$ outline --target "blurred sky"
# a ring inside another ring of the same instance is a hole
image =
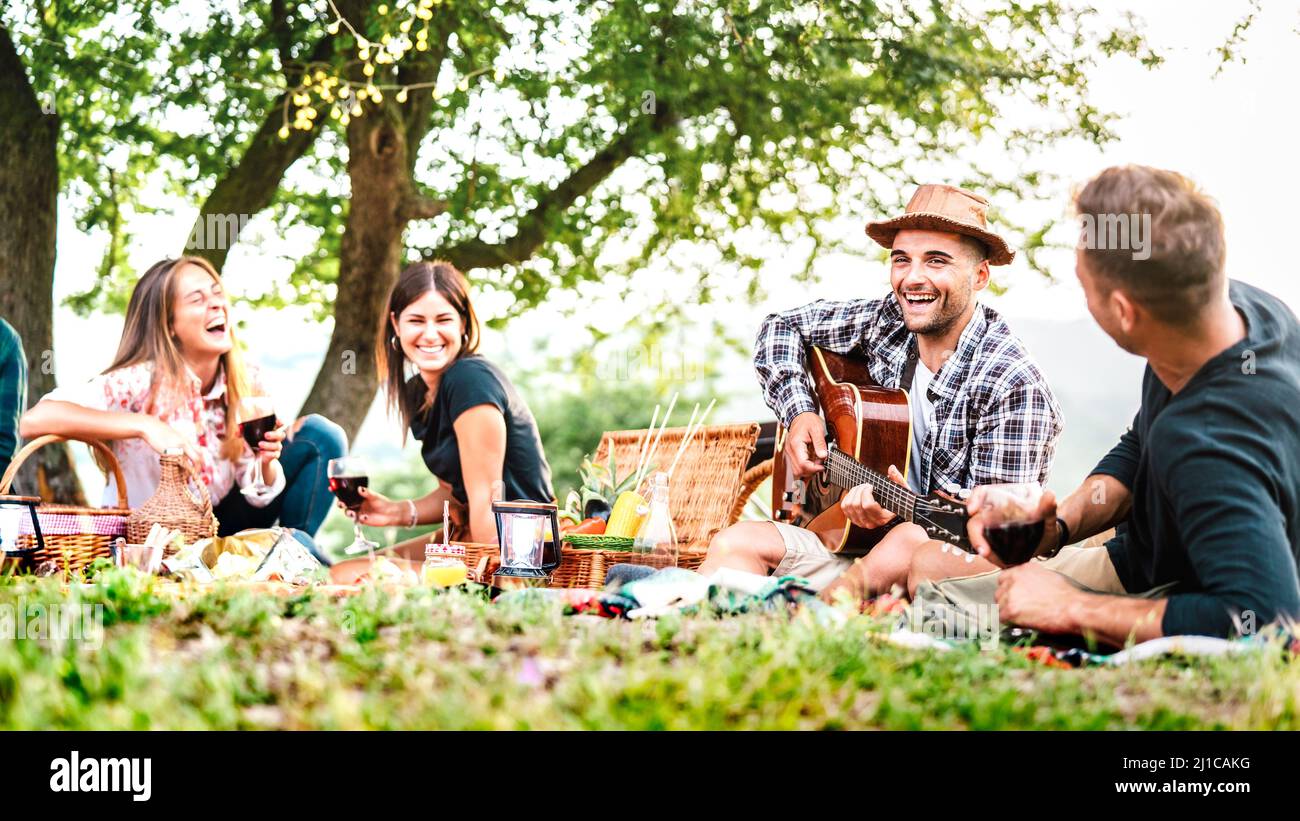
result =
[[[1214,53],[1249,7],[1248,3],[1199,0],[1153,0],[1140,3],[1097,3],[1105,15],[1139,11],[1146,36],[1167,61],[1153,71],[1125,58],[1108,61],[1091,79],[1093,101],[1122,116],[1115,127],[1121,139],[1101,150],[1078,143],[1044,148],[1041,163],[1076,184],[1112,164],[1145,163],[1178,170],[1194,178],[1219,201],[1227,224],[1229,274],[1260,286],[1300,308],[1300,281],[1283,243],[1296,232],[1295,192],[1300,190],[1300,164],[1295,161],[1296,134],[1300,134],[1300,107],[1296,106],[1295,78],[1300,76],[1300,1],[1267,2],[1239,52],[1244,61],[1228,64],[1216,78],[1220,60]],[[1083,300],[1073,275],[1073,251],[1058,251],[1045,256],[1054,283],[1029,270],[1021,260],[997,273],[1008,293],[984,298],[1025,331],[1026,342],[1053,349],[1049,378],[1108,382],[1106,396],[1131,394],[1135,404],[1140,365],[1089,328]],[[792,283],[785,275],[790,267],[776,248],[763,278],[767,293],[758,307],[727,299],[693,312],[701,322],[719,315],[740,336],[749,340],[764,314],[819,298],[877,296],[887,289],[887,269],[862,231],[863,223],[879,214],[846,214],[842,224],[862,252],[822,259],[817,284]],[[328,340],[328,327],[311,324],[301,310],[252,313],[245,306],[238,315],[248,323],[242,336],[281,388],[280,399],[289,410],[297,408],[311,385]],[[120,316],[80,318],[60,307],[55,321],[56,358],[59,381],[85,379],[108,365],[121,330]],[[168,199],[159,189],[147,198],[162,210],[132,219],[131,262],[140,272],[157,259],[177,253],[198,209]],[[484,351],[515,371],[538,366],[541,350],[563,351],[566,343],[551,310],[537,310],[513,323],[505,334],[488,334]],[[290,268],[288,260],[309,250],[311,237],[292,233],[265,241],[260,249],[238,245],[227,262],[226,277],[230,290],[256,292]],[[89,286],[107,239],[78,233],[62,201],[55,286],[58,300]],[[769,417],[745,360],[737,358],[725,386],[729,401],[714,415],[714,422]],[[558,301],[583,305],[615,328],[643,307],[619,297],[617,288],[594,285]],[[1088,407],[1090,440],[1074,447],[1092,449],[1131,418],[1134,404],[1097,399]],[[395,423],[373,410],[355,446],[361,452],[392,456],[401,436]],[[1026,219],[1064,216],[1068,207],[1068,190],[1062,186],[1026,214],[1021,204],[994,200],[994,207]],[[637,294],[689,288],[689,282],[674,280],[671,255],[634,279]],[[666,360],[687,363],[703,348],[686,331]],[[1060,351],[1081,346],[1098,354],[1090,358],[1063,358]],[[1060,333],[1042,332],[1042,322],[1060,322]],[[987,145],[987,160],[997,162],[997,145]],[[480,313],[490,316],[498,306],[480,305]]]

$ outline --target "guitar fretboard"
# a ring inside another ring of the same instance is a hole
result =
[[[865,484],[871,485],[872,494],[877,503],[909,522],[915,521],[915,508],[918,497],[907,489],[900,486],[886,476],[868,467],[834,446],[829,446],[824,466],[827,480],[836,485],[846,489]]]

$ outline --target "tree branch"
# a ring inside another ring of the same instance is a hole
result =
[[[450,205],[444,200],[439,200],[419,194],[412,193],[408,195],[397,205],[397,217],[404,222],[421,219],[430,219],[444,213]]]
[[[281,139],[278,135],[282,122],[284,108],[290,91],[274,99],[265,118],[240,158],[216,184],[202,206],[190,235],[191,239],[203,238],[202,247],[187,247],[187,251],[205,257],[220,271],[234,239],[221,230],[218,237],[208,236],[204,226],[225,225],[227,216],[250,217],[268,206],[278,190],[285,171],[308,151],[322,128],[318,127],[305,131],[291,129],[289,137]],[[311,62],[326,62],[334,56],[335,38],[327,35],[316,44],[307,60]],[[287,64],[284,68],[287,81],[291,69]]]
[[[535,206],[518,220],[515,234],[504,242],[492,244],[475,239],[441,249],[430,255],[449,260],[464,272],[474,268],[496,268],[525,261],[533,256],[546,239],[550,222],[570,207],[579,198],[589,193],[626,161],[638,155],[650,137],[664,133],[678,125],[678,116],[661,102],[645,127],[632,126],[543,196]]]
[[[438,17],[428,51],[413,53],[419,57],[407,61],[399,68],[398,81],[405,85],[411,85],[435,82],[446,55],[448,39],[457,22],[454,15],[447,13],[444,9]],[[426,88],[415,92],[401,108],[405,127],[409,167],[414,170],[420,144],[432,127],[435,101]]]
[[[284,0],[271,0],[269,28],[275,39],[283,74],[288,78],[292,57],[292,45],[293,37]]]

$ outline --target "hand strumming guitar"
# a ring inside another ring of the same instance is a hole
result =
[[[784,447],[786,461],[797,478],[804,478],[823,470],[822,462],[828,454],[825,433],[824,423],[820,415],[814,412],[804,412],[796,416],[788,427]]]
[[[881,527],[894,519],[896,514],[879,505],[874,498],[872,486],[868,484],[862,484],[848,490],[840,500],[840,507],[850,522],[860,527],[871,529]],[[905,480],[896,466],[890,465],[887,476],[896,484],[906,487]]]

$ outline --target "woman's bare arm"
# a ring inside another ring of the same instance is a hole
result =
[[[24,439],[29,439],[48,434],[80,439],[118,440],[139,438],[145,440],[152,448],[160,453],[169,448],[180,448],[198,464],[198,454],[191,443],[163,421],[151,415],[139,413],[97,410],[66,401],[46,399],[38,403],[21,416],[19,430]]]
[[[494,484],[502,479],[506,447],[506,424],[500,409],[490,403],[470,408],[457,417],[453,425],[457,438],[469,510],[470,540],[476,542],[494,543],[498,540],[495,521],[491,508]]]

